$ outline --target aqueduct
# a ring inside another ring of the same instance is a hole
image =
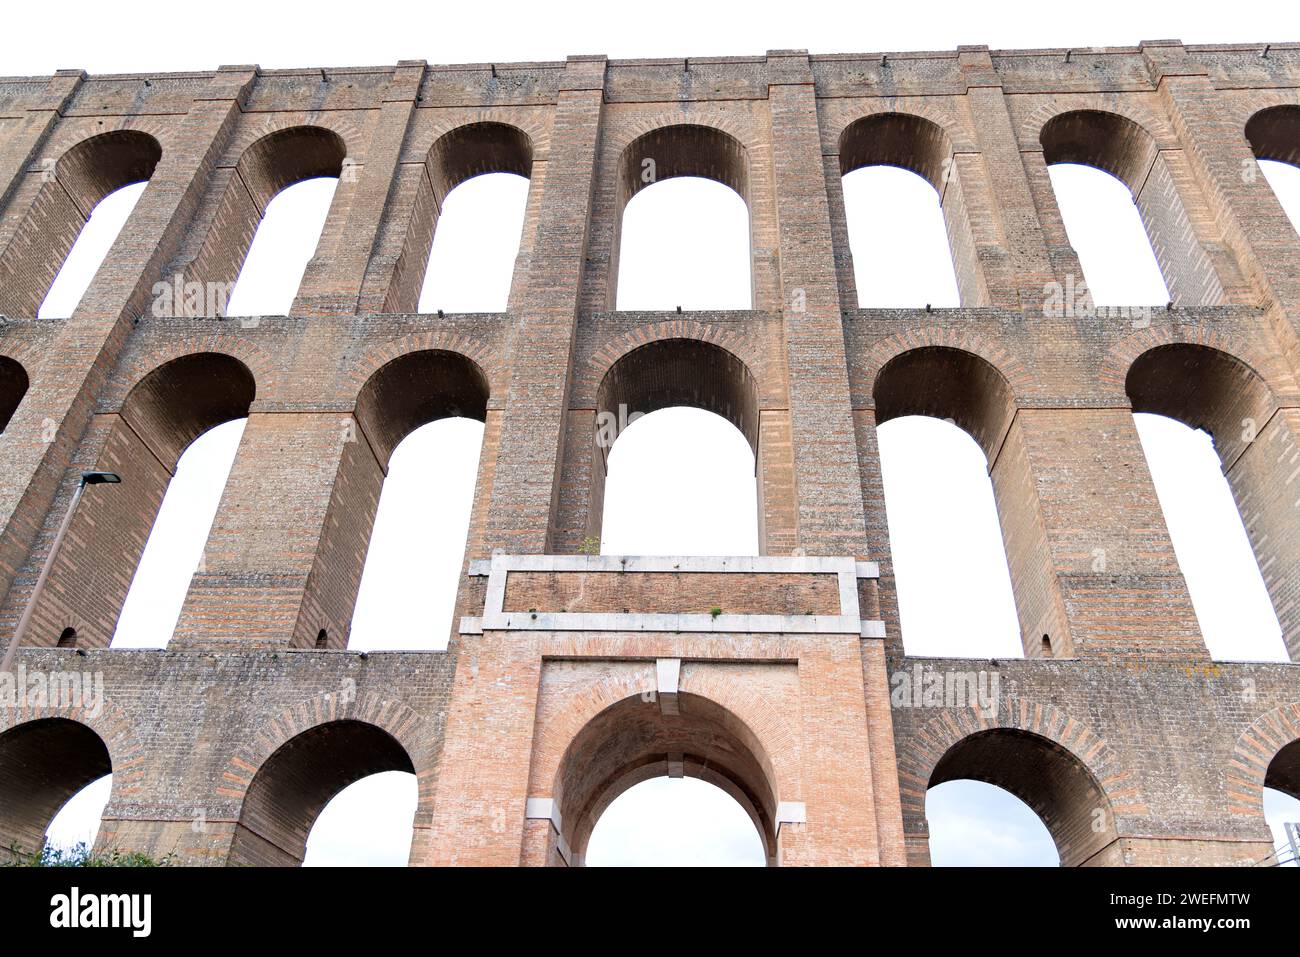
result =
[[[101,674],[106,698],[94,712],[54,697],[0,700],[0,837],[35,845],[58,807],[82,784],[114,771],[99,843],[195,863],[296,863],[319,809],[346,784],[378,770],[412,771],[419,782],[411,864],[581,864],[596,817],[620,792],[650,775],[694,775],[720,785],[751,815],[772,864],[926,865],[925,789],[961,777],[1002,785],[1043,817],[1066,864],[1244,864],[1270,852],[1259,792],[1266,784],[1300,797],[1300,510],[1293,481],[1300,456],[1300,240],[1254,161],[1300,159],[1300,44],[1193,46],[1158,40],[1127,48],[832,55],[785,49],[761,56],[647,61],[576,55],[563,62],[284,70],[237,66],[184,74],[0,78],[0,629],[14,635],[84,469],[119,472],[131,495],[88,487],[41,590],[16,660],[26,674]],[[972,435],[989,460],[1025,654],[1021,660],[912,659],[903,651],[875,428],[914,413],[948,418]],[[484,440],[452,637],[446,652],[357,653],[346,646],[362,563],[390,453],[413,428],[449,415],[483,420]],[[714,411],[740,428],[755,454],[761,555],[678,558],[590,555],[584,543],[600,534],[607,450],[594,437],[600,413],[675,405]],[[1207,653],[1134,428],[1133,411],[1165,414],[1212,433],[1283,629],[1292,663],[1215,662]],[[705,176],[736,190],[748,208],[753,308],[727,312],[626,313],[614,309],[623,207],[648,183],[675,176]],[[840,177],[880,163],[916,171],[939,193],[962,301],[960,308],[859,309]],[[179,454],[204,429],[246,416],[245,434],[173,638],[165,651],[112,650],[108,641]],[[1122,180],[1136,202],[1173,301],[1137,315],[1054,313],[1045,302],[1081,275],[1046,170],[1060,162],[1090,164]],[[419,285],[445,197],[459,182],[492,171],[529,177],[525,225],[505,313],[418,314]],[[270,200],[286,186],[321,175],[340,179],[323,230],[289,314],[234,322],[208,309],[158,309],[158,284],[232,282]],[[95,204],[114,189],[148,182],[123,231],[69,319],[37,319],[37,309]],[[996,673],[994,705],[891,696],[894,676],[918,668],[937,674]]]

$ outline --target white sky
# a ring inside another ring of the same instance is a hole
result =
[[[621,26],[608,4],[550,5],[500,3],[486,17],[476,8],[439,8],[424,30],[391,30],[392,21],[425,19],[408,7],[386,3],[315,5],[312,27],[290,6],[257,6],[256,14],[199,20],[200,9],[145,2],[133,7],[133,22],[160,16],[185,42],[111,43],[121,13],[98,4],[67,3],[56,44],[41,10],[15,9],[4,71],[17,76],[76,66],[95,72],[200,69],[226,63],[260,62],[264,67],[385,64],[419,56],[434,63],[558,59],[573,53],[605,52],[614,57],[760,54],[770,48],[806,47],[817,53],[949,49],[966,42],[1001,47],[1116,45],[1173,35],[1188,42],[1277,41],[1296,35],[1300,20],[1292,7],[1263,18],[1200,14],[1186,8],[1101,1],[1089,5],[1090,17],[1044,17],[1041,3],[1011,3],[994,19],[979,4],[938,4],[923,18],[863,7],[816,18],[798,6],[757,3],[741,18],[730,8],[694,7],[689,32],[673,17],[637,13]],[[1019,655],[1018,629],[983,453],[966,434],[946,423],[912,417],[883,425],[880,442],[904,633],[908,653],[1010,657]],[[483,427],[467,420],[447,420],[416,431],[394,452],[353,620],[353,649],[445,647]],[[719,418],[694,410],[664,410],[633,425],[612,450],[603,549],[607,553],[753,554],[757,551],[752,452],[737,431]],[[1214,657],[1283,660],[1277,624],[1208,437],[1166,420],[1140,415],[1138,428],[1208,645]],[[734,192],[711,182],[676,179],[641,192],[625,215],[618,302],[620,308],[746,308],[750,305],[746,209]],[[862,306],[957,304],[940,209],[929,185],[902,170],[873,169],[847,176],[845,193]],[[762,852],[748,819],[722,792],[700,782],[661,779],[636,786],[614,802],[592,836],[590,863],[754,863]],[[170,635],[243,427],[231,422],[202,437],[183,457],[123,613],[114,647],[161,647]],[[527,181],[501,174],[469,181],[450,194],[437,234],[420,309],[453,312],[503,310],[523,214]],[[1051,175],[1072,238],[1098,303],[1163,303],[1167,296],[1126,189],[1103,173],[1077,167],[1054,167]],[[934,789],[927,802],[935,864],[1057,862],[1045,828],[1024,805],[995,787],[959,780]],[[358,781],[323,812],[309,842],[308,863],[403,863],[415,801],[412,776],[393,773]],[[287,190],[271,204],[231,304],[232,315],[287,312],[327,208],[333,181],[312,181]],[[106,199],[88,225],[41,315],[70,313],[139,192],[135,187]],[[49,833],[62,844],[92,834],[107,793],[107,778],[68,803]],[[1300,170],[1265,163],[1267,176],[1294,219],[1300,215]],[[1300,802],[1270,793],[1266,806],[1271,821],[1300,820]]]

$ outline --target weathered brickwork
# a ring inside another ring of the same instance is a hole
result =
[[[723,787],[750,813],[772,864],[927,865],[926,789],[957,777],[988,781],[1012,791],[1042,816],[1066,864],[1246,864],[1269,853],[1261,789],[1300,792],[1300,239],[1254,161],[1300,162],[1300,44],[1195,47],[1157,40],[1132,48],[810,56],[790,49],[756,57],[626,61],[583,55],[558,63],[275,70],[240,65],[181,75],[0,77],[0,631],[14,634],[84,469],[114,470],[125,484],[87,487],[38,597],[16,662],[25,674],[103,676],[102,707],[55,696],[0,702],[0,846],[38,844],[54,812],[83,784],[114,773],[99,844],[206,864],[295,864],[318,812],[344,786],[375,771],[412,771],[419,781],[411,864],[581,864],[597,817],[625,789],[654,775],[695,775]],[[916,658],[903,653],[875,428],[911,413],[952,418],[987,455],[1022,630],[1023,661]],[[677,405],[713,410],[739,428],[755,451],[760,551],[776,564],[581,568],[571,560],[600,540],[608,443],[599,439],[603,419]],[[414,428],[449,415],[483,420],[484,438],[453,630],[446,652],[349,652],[350,620],[389,455]],[[1208,655],[1133,423],[1132,412],[1158,412],[1212,432],[1281,624],[1293,664],[1214,662]],[[626,312],[615,309],[622,209],[650,181],[704,175],[734,188],[750,210],[752,309],[726,312]],[[941,201],[963,305],[953,309],[862,309],[858,302],[840,177],[878,163],[911,169],[933,185]],[[125,596],[179,456],[207,428],[247,416],[245,433],[171,643],[162,652],[109,649]],[[1047,173],[1055,162],[1090,163],[1130,187],[1173,301],[1101,316],[1049,301],[1083,282]],[[444,199],[461,181],[489,171],[526,175],[531,184],[506,313],[418,314],[417,301]],[[159,309],[156,284],[233,283],[270,199],[289,184],[320,175],[340,177],[329,214],[289,315],[227,320],[206,300]],[[117,188],[146,180],[143,195],[71,318],[38,320],[36,312],[95,203]]]

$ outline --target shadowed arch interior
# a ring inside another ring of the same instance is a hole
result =
[[[347,146],[338,134],[325,128],[313,126],[298,126],[277,131],[260,138],[245,150],[236,167],[240,179],[258,207],[259,218],[272,198],[288,186],[313,178],[340,176],[347,153]]]
[[[678,124],[653,130],[637,138],[625,148],[620,158],[618,173],[620,210],[635,195],[646,187],[675,177],[694,176],[713,180],[731,188],[749,205],[749,163],[745,147],[732,136],[714,127],[692,124]]]
[[[0,855],[14,847],[27,852],[38,852],[44,845],[45,832],[60,808],[85,786],[112,772],[111,760],[107,747],[98,734],[84,724],[63,718],[45,718],[23,723],[0,733]]]
[[[844,175],[866,166],[885,165],[906,169],[923,177],[942,195],[944,191],[944,174],[953,154],[952,144],[946,132],[932,121],[915,115],[902,113],[883,113],[859,119],[845,128],[840,138],[840,172]]]
[[[1300,167],[1300,105],[1282,105],[1264,109],[1252,115],[1245,127],[1245,135],[1257,159],[1278,161]]]
[[[21,402],[29,386],[29,378],[22,364],[16,360],[6,356],[0,356],[0,432],[4,431]]]
[[[381,464],[385,467],[394,449],[408,434],[421,426],[439,419],[458,416],[485,421],[489,390],[487,378],[477,364],[461,354],[440,350],[424,350],[403,355],[387,363],[369,378],[358,394],[355,416],[361,429],[370,442]]]
[[[1300,738],[1282,747],[1269,763],[1263,787],[1277,790],[1293,798],[1300,800]]]
[[[1139,193],[1158,152],[1154,138],[1134,121],[1118,114],[1096,110],[1079,110],[1056,115],[1045,124],[1039,134],[1046,164],[1070,163],[1090,166],[1107,172],[1124,182],[1135,195]]]
[[[981,781],[1005,789],[1030,807],[1041,818],[1057,846],[1062,866],[1115,863],[1106,852],[1118,838],[1109,800],[1091,772],[1073,753],[1042,736],[1016,729],[997,728],[970,735],[948,749],[932,771],[927,788],[958,779]]]
[[[1242,361],[1220,350],[1197,344],[1178,343],[1159,346],[1142,353],[1131,365],[1125,380],[1125,388],[1134,412],[1163,415],[1210,434],[1225,466],[1230,467],[1254,439],[1248,425],[1254,422],[1254,432],[1262,431],[1277,407],[1271,391],[1258,374]]]
[[[597,411],[617,416],[621,405],[630,413],[648,414],[668,407],[687,406],[715,413],[735,425],[757,452],[759,396],[756,381],[744,362],[722,347],[699,340],[677,338],[661,340],[636,348],[619,359],[605,374],[597,392]]]
[[[193,441],[210,429],[227,421],[247,416],[256,393],[256,383],[250,370],[239,360],[221,353],[193,353],[170,361],[149,373],[132,389],[122,407],[121,416],[169,470],[173,469],[180,456]]]
[[[476,176],[494,173],[511,173],[527,178],[531,177],[534,151],[530,137],[517,127],[497,122],[479,122],[458,127],[441,136],[431,148],[425,163],[439,209],[448,193],[463,182]]]
[[[377,726],[357,720],[337,720],[315,726],[284,743],[264,761],[251,782],[244,797],[229,858],[230,866],[260,865],[295,866],[302,862],[310,829],[326,804],[343,789],[364,777],[389,770],[416,773],[409,754],[392,735]]]
[[[29,173],[35,185],[21,231],[28,241],[8,245],[0,259],[0,314],[34,318],[89,217],[101,200],[121,188],[150,179],[162,156],[162,148],[155,138],[137,130],[118,130],[95,135],[70,147],[56,162]]]
[[[560,812],[563,837],[570,851],[570,864],[582,864],[588,840],[601,814],[624,791],[642,781],[677,773],[698,777],[723,789],[745,809],[761,835],[769,861],[776,862],[775,816],[777,799],[771,762],[757,737],[734,713],[701,695],[677,694],[677,714],[665,714],[659,701],[637,695],[615,703],[590,720],[571,741],[558,767],[552,795]],[[553,851],[551,863],[564,863],[559,855]]]
[[[873,390],[877,425],[906,415],[921,415],[950,420],[975,438],[992,464],[1015,413],[1015,402],[1006,380],[996,368],[975,354],[950,347],[927,346],[905,352],[888,361],[877,376]]]

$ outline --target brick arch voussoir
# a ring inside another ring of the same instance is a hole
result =
[[[340,389],[353,404],[363,387],[375,373],[392,361],[406,355],[429,351],[438,351],[456,354],[472,362],[483,374],[487,380],[489,389],[489,406],[505,394],[505,370],[497,354],[485,340],[455,331],[437,330],[428,332],[415,333],[366,349],[342,377]]]
[[[855,103],[842,107],[830,132],[830,143],[837,151],[845,131],[855,123],[884,116],[915,117],[932,123],[943,131],[953,152],[978,152],[979,148],[971,133],[962,124],[954,112],[947,104],[926,102],[924,98],[895,101],[892,106],[875,100],[861,104]]]
[[[681,318],[647,323],[613,338],[594,351],[575,385],[576,402],[594,405],[600,382],[619,361],[640,347],[662,341],[681,339],[705,343],[724,349],[741,361],[755,381],[761,402],[769,398],[767,391],[771,386],[762,374],[765,367],[761,344],[750,337],[723,326],[704,322],[691,318]]]
[[[146,753],[134,732],[132,723],[124,711],[105,697],[98,709],[50,704],[26,706],[0,705],[0,734],[28,722],[44,719],[60,718],[80,723],[95,732],[104,743],[109,753],[113,779],[110,802],[129,798],[140,793],[143,787],[146,762]]]
[[[872,347],[866,356],[864,385],[866,400],[870,402],[871,390],[885,365],[895,358],[918,349],[936,347],[951,348],[972,354],[983,360],[999,372],[1007,384],[1015,401],[1019,404],[1036,392],[1035,381],[1020,359],[1002,347],[978,334],[964,330],[925,327],[913,329],[887,337]]]
[[[365,692],[351,694],[345,688],[307,698],[259,723],[256,736],[230,757],[218,780],[216,793],[239,808],[260,768],[281,747],[299,735],[320,725],[339,720],[354,720],[370,724],[390,734],[406,751],[416,772],[420,798],[417,816],[430,814],[436,768],[435,738],[425,719],[403,703],[380,698]]]
[[[226,149],[220,166],[234,166],[239,163],[249,148],[268,135],[291,129],[311,127],[325,129],[337,134],[344,143],[347,159],[364,166],[369,143],[363,121],[365,111],[336,110],[316,113],[285,113],[243,114],[244,120]],[[358,112],[363,116],[353,116]],[[251,119],[256,114],[257,120]]]
[[[421,156],[427,155],[440,140],[462,128],[482,123],[492,123],[516,128],[527,136],[533,151],[533,162],[544,161],[549,151],[551,136],[550,128],[539,115],[531,111],[502,108],[485,108],[439,119],[420,137],[419,143],[413,145],[414,152]]]
[[[1259,112],[1281,106],[1300,106],[1300,91],[1292,89],[1268,89],[1262,90],[1239,91],[1242,95],[1226,97],[1223,107],[1240,131],[1244,141],[1246,124]]]
[[[1018,140],[1022,147],[1034,150],[1041,149],[1040,137],[1044,127],[1057,116],[1078,111],[1092,111],[1114,114],[1129,120],[1153,138],[1157,149],[1177,149],[1181,145],[1172,127],[1164,116],[1138,101],[1130,94],[1081,93],[1077,94],[1057,94],[1031,111],[1018,130]]]
[[[105,118],[87,117],[61,123],[44,146],[35,162],[39,164],[58,161],[76,147],[102,134],[118,132],[139,132],[151,137],[161,146],[164,161],[170,147],[174,146],[177,124],[168,121],[175,118],[144,115]]]
[[[1257,718],[1237,739],[1233,753],[1224,771],[1224,786],[1228,801],[1228,813],[1239,816],[1263,816],[1263,789],[1269,765],[1282,748],[1300,738],[1300,701],[1279,706]]]
[[[699,126],[711,128],[728,135],[737,141],[745,150],[753,171],[753,164],[763,145],[757,131],[747,117],[725,113],[716,110],[698,111],[685,106],[680,110],[658,112],[640,116],[620,128],[610,140],[609,148],[614,156],[621,157],[631,145],[644,135],[675,126]]]
[[[1204,323],[1193,327],[1177,329],[1152,326],[1134,332],[1113,345],[1102,362],[1098,375],[1098,383],[1106,395],[1127,405],[1126,379],[1133,363],[1148,350],[1161,346],[1181,344],[1203,346],[1222,352],[1247,366],[1271,391],[1275,400],[1300,394],[1300,385],[1282,357],[1268,354],[1234,333],[1217,331]]]
[[[684,672],[680,691],[707,699],[724,708],[742,722],[756,738],[770,763],[774,779],[771,783],[778,800],[802,800],[801,775],[801,748],[798,730],[769,696],[756,694],[753,685],[718,668],[693,668]],[[792,701],[793,708],[797,710],[797,703]]]
[[[905,821],[924,821],[926,793],[935,768],[949,749],[971,735],[990,730],[1003,729],[1030,732],[1056,744],[1074,757],[1094,778],[1109,803],[1113,817],[1145,815],[1147,808],[1135,778],[1121,763],[1108,743],[1085,724],[1052,705],[1011,696],[1001,698],[997,714],[990,718],[977,708],[947,709],[921,726],[909,739],[909,748],[900,750],[898,767],[902,808]]]
[[[135,387],[150,374],[170,362],[193,354],[212,353],[229,357],[244,364],[253,376],[256,390],[254,407],[273,398],[281,383],[276,361],[260,346],[235,332],[222,331],[197,333],[178,339],[172,339],[133,355],[115,370],[105,391],[101,407],[117,411]]]

